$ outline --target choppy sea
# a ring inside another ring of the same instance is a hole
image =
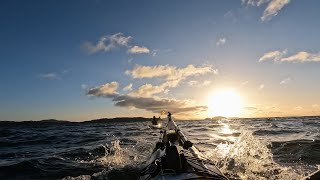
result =
[[[142,164],[150,155],[159,136],[159,129],[153,129],[149,127],[150,121],[97,121],[99,122],[75,123],[29,123],[1,124],[0,129],[0,179],[127,179],[136,179]],[[218,167],[231,179],[300,179],[311,172],[317,169],[320,162],[320,117],[292,117],[288,118],[266,118],[236,119],[176,121],[179,127],[205,156],[215,162]]]

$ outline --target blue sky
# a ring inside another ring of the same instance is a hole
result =
[[[208,101],[210,94],[225,89],[232,89],[242,100],[242,112],[236,116],[245,117],[304,115],[320,115],[320,86],[319,82],[320,72],[320,51],[319,46],[320,19],[319,1],[275,0],[173,1],[105,1],[100,0],[90,1],[13,1],[1,1],[0,12],[0,59],[1,63],[0,70],[1,89],[0,100],[0,120],[36,120],[49,118],[64,119],[78,121],[104,117],[131,116],[151,116],[165,110],[173,111],[178,117],[190,119],[208,117]],[[131,84],[131,88],[122,89]]]

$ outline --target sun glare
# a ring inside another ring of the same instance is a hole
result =
[[[225,89],[227,90],[222,90],[211,93],[208,97],[208,116],[211,117],[217,116],[232,117],[240,116],[243,110],[243,102],[240,96],[237,92],[231,89]]]

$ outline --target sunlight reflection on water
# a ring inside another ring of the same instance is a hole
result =
[[[233,134],[233,132],[230,127],[227,123],[221,123],[222,127],[222,128],[220,132],[221,133],[228,135]]]

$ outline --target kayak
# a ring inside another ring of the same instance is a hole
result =
[[[307,180],[319,180],[320,178],[320,169],[314,172],[308,176],[303,179]]]
[[[148,180],[152,179],[173,180],[200,179],[204,179],[226,180],[228,179],[218,168],[212,161],[204,157],[191,142],[187,138],[178,127],[172,118],[170,113],[168,111],[167,123],[160,132],[160,137],[152,154],[145,164],[143,168],[140,172],[139,180]]]

